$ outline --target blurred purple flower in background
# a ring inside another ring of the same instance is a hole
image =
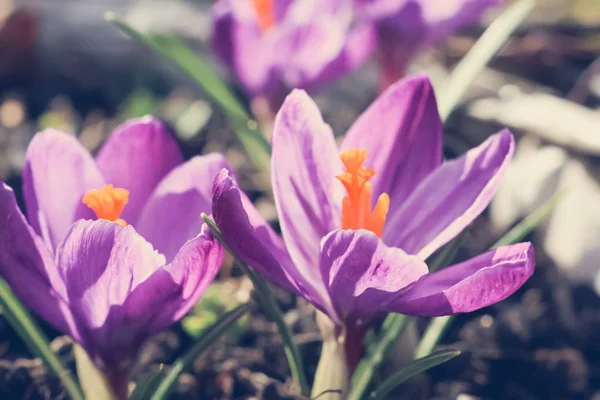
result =
[[[273,109],[277,111],[286,93],[285,87],[294,88],[314,89],[342,76],[363,64],[375,48],[375,32],[371,25],[366,23],[354,23],[352,2],[347,0],[220,0],[213,6],[213,46],[218,56],[231,70],[252,97],[266,97]]]
[[[225,170],[214,180],[213,215],[233,253],[275,283],[302,295],[339,326],[347,334],[346,353],[351,370],[358,360],[363,326],[379,312],[393,312],[419,316],[439,316],[476,310],[502,300],[516,291],[534,271],[533,248],[528,242],[502,247],[438,272],[429,273],[425,260],[469,225],[489,204],[514,153],[514,141],[511,132],[502,131],[457,159],[443,163],[442,128],[432,87],[427,77],[413,77],[399,82],[388,89],[363,113],[349,130],[338,151],[330,126],[323,122],[317,107],[304,91],[296,90],[287,97],[274,122],[271,173],[275,200],[283,236],[283,241],[259,215]]]
[[[85,348],[91,358],[106,374],[119,397],[126,388],[128,368],[145,340],[182,317],[196,302],[219,270],[223,257],[223,249],[203,224],[200,214],[211,210],[212,183],[216,174],[228,166],[223,156],[216,154],[193,158],[184,163],[176,143],[164,125],[156,119],[145,117],[122,124],[108,140],[95,159],[72,135],[53,130],[38,132],[28,147],[23,178],[23,190],[27,220],[18,208],[12,189],[3,183],[0,191],[0,274],[29,307],[59,330],[70,335]]]
[[[407,67],[418,52],[453,34],[457,30],[478,20],[487,8],[501,4],[504,0],[355,0],[358,14],[375,23],[377,33],[378,47],[377,55],[381,68],[382,77],[381,88],[383,90],[405,75]]]

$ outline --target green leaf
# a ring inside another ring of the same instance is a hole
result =
[[[303,396],[309,396],[310,390],[304,372],[302,358],[298,348],[295,343],[292,335],[284,320],[283,314],[280,308],[270,292],[266,282],[248,266],[238,261],[238,265],[250,279],[254,286],[257,302],[261,308],[276,325],[282,340],[287,360],[294,380],[298,385]],[[223,239],[219,228],[214,221],[210,217],[203,213],[202,217],[209,227],[217,240],[232,254],[233,254]]]
[[[519,0],[507,8],[486,30],[471,49],[454,69],[445,86],[440,93],[441,95],[439,107],[441,117],[444,122],[454,109],[475,78],[498,52],[508,40],[512,34],[524,21],[533,9],[535,4],[535,0]]]
[[[494,249],[499,247],[516,243],[522,240],[540,224],[548,218],[558,203],[559,200],[562,196],[563,192],[559,191],[549,200],[536,209],[495,243],[490,249]]]
[[[85,400],[80,387],[72,375],[71,371],[65,367],[59,358],[50,348],[48,340],[30,314],[13,293],[6,281],[0,278],[0,305],[2,309],[4,317],[10,326],[14,329],[26,346],[33,354],[41,358],[51,374],[52,374],[60,379],[69,397],[73,400]]]
[[[228,118],[247,153],[256,166],[263,171],[268,170],[270,157],[270,146],[267,140],[259,133],[257,123],[253,121],[244,107],[233,94],[210,65],[196,52],[179,39],[173,36],[150,36],[137,31],[118,16],[111,12],[105,13],[105,19],[113,23],[129,36],[137,40],[172,62],[190,77],[216,104],[220,106]]]
[[[360,362],[352,376],[352,388],[347,400],[360,400],[367,389],[376,371],[384,360],[390,349],[393,344],[406,327],[410,319],[409,317],[399,314],[389,314],[382,327],[382,334],[374,344],[368,349],[368,353]]]
[[[250,310],[252,304],[246,303],[225,314],[219,322],[207,329],[190,350],[187,351],[185,355],[176,360],[170,368],[150,399],[153,400],[163,400],[167,399],[173,388],[180,374],[190,366],[196,358],[218,339],[229,329],[245,314]]]
[[[441,316],[443,317],[432,318],[425,331],[415,351],[415,358],[419,358],[424,357],[431,353],[437,345],[450,325],[453,319],[453,316]]]
[[[420,373],[443,363],[461,354],[460,351],[451,349],[452,350],[442,350],[422,358],[417,359],[410,364],[395,373],[382,382],[375,390],[371,392],[368,398],[370,399],[377,400],[385,399],[388,394],[401,384],[412,377]]]
[[[129,397],[129,400],[144,400],[148,399],[155,393],[161,382],[164,378],[166,373],[165,369],[162,364],[158,371],[151,372],[147,374],[143,377],[137,383],[134,390]]]

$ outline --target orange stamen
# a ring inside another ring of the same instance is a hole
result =
[[[264,32],[270,28],[275,24],[274,0],[252,0],[254,8],[257,14],[258,23],[262,31]]]
[[[346,189],[348,195],[344,197],[342,204],[342,229],[366,229],[371,231],[381,238],[390,202],[389,196],[385,193],[379,196],[375,208],[371,212],[371,183],[367,181],[375,175],[374,169],[367,169],[363,164],[367,156],[367,151],[364,149],[353,149],[342,153],[340,156],[347,172],[337,176]]]
[[[126,189],[118,188],[114,188],[112,184],[108,185],[104,185],[100,190],[95,189],[89,190],[83,197],[82,202],[90,208],[96,213],[97,218],[115,222],[124,227],[128,224],[123,220],[119,218],[125,206],[128,202],[129,193]]]

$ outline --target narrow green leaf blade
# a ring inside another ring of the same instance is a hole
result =
[[[563,192],[557,192],[554,196],[531,213],[529,215],[497,241],[491,248],[494,249],[499,247],[516,243],[520,241],[536,228],[536,227],[547,219],[555,208],[562,195]]]
[[[382,335],[372,347],[367,355],[361,360],[352,377],[352,389],[347,400],[359,400],[363,398],[363,394],[366,392],[376,371],[385,358],[393,344],[406,327],[411,317],[399,314],[390,314],[384,322],[382,329]]]
[[[60,379],[71,400],[85,400],[80,387],[72,375],[71,371],[65,367],[59,358],[52,350],[49,345],[49,341],[27,310],[17,298],[12,291],[6,281],[0,278],[0,305],[3,311],[3,315],[9,324],[17,333],[28,349],[35,355],[40,357],[50,372]]]
[[[486,30],[471,49],[455,68],[441,94],[439,109],[441,118],[444,122],[450,115],[475,78],[498,52],[508,40],[512,34],[524,21],[533,9],[535,4],[535,0],[519,0],[507,8]]]
[[[369,395],[368,399],[379,400],[385,399],[388,394],[405,381],[418,374],[443,363],[448,361],[456,356],[460,355],[460,351],[452,349],[450,350],[442,350],[422,358],[416,360],[406,367],[396,372],[385,380]]]
[[[415,352],[415,358],[421,358],[426,356],[432,352],[439,342],[450,325],[451,321],[453,320],[453,316],[443,316],[441,317],[433,318],[428,325],[419,343]]]
[[[310,390],[304,371],[302,358],[300,352],[284,319],[283,313],[271,293],[266,282],[248,266],[238,261],[237,264],[252,281],[259,306],[276,325],[282,340],[287,360],[294,380],[298,385],[303,396],[309,396]],[[213,219],[203,213],[202,217],[211,230],[216,239],[232,254],[226,243],[224,242],[219,228]]]
[[[257,129],[257,124],[252,120],[244,107],[233,94],[210,65],[196,52],[179,39],[173,36],[152,36],[141,33],[112,12],[105,13],[105,19],[113,23],[127,35],[137,40],[165,58],[172,62],[191,78],[196,84],[220,106],[228,118],[244,148],[255,165],[263,171],[268,169],[270,156],[270,145]]]
[[[161,369],[155,372],[151,372],[142,378],[136,385],[134,390],[130,395],[128,400],[145,400],[151,398],[152,394],[155,393],[160,384],[165,377],[166,372],[164,367],[161,366]]]
[[[171,392],[180,374],[193,363],[195,359],[226,332],[230,328],[235,324],[235,322],[250,310],[251,304],[247,303],[239,306],[233,310],[225,314],[220,321],[206,330],[190,350],[173,364],[150,399],[153,400],[166,400]]]

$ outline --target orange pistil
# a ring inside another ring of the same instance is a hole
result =
[[[389,207],[390,200],[388,194],[384,193],[380,195],[373,211],[371,213],[371,183],[367,181],[375,175],[374,169],[367,169],[363,164],[367,156],[367,149],[353,149],[342,153],[340,157],[346,169],[346,172],[337,176],[347,190],[348,195],[344,197],[342,205],[342,229],[365,229],[371,231],[381,238],[383,229]]]
[[[118,188],[114,188],[112,184],[105,185],[99,190],[96,189],[90,190],[83,196],[82,202],[94,211],[99,219],[102,219],[117,223],[123,227],[128,224],[120,218],[123,209],[128,202],[129,193],[126,189]]]
[[[253,5],[256,12],[257,13],[258,23],[262,31],[265,32],[275,24],[274,0],[252,0]]]

